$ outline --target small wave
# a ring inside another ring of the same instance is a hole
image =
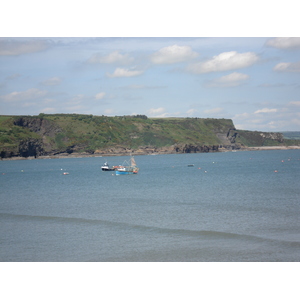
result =
[[[108,220],[98,219],[92,219],[73,217],[47,216],[39,216],[19,214],[1,213],[0,212],[0,216],[5,217],[9,217],[21,219],[26,220],[49,221],[66,223],[83,224],[98,224],[110,226],[117,227],[121,229],[129,229],[152,233],[171,235],[175,235],[189,237],[198,237],[210,239],[225,239],[244,240],[260,242],[266,242],[287,243],[292,246],[300,246],[300,242],[296,241],[289,241],[259,236],[227,232],[220,231],[206,230],[198,230],[184,229],[168,228],[152,226],[136,224]]]
[[[18,214],[0,213],[0,216],[7,216],[20,219],[27,220],[31,220],[48,221],[63,222],[82,223],[87,223],[91,224],[93,223],[97,224],[110,223],[114,223],[114,222],[102,220],[92,219],[81,218],[75,217],[70,217],[50,216],[46,216],[30,215]]]

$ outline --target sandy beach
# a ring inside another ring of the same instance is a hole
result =
[[[248,147],[243,150],[247,150],[252,151],[261,150],[287,150],[296,149],[300,149],[300,146],[263,146],[259,147]]]

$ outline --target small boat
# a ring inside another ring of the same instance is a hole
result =
[[[126,175],[137,174],[139,170],[139,169],[136,164],[134,157],[131,157],[130,162],[130,166],[129,163],[125,161],[123,164],[123,166],[118,166],[116,170],[116,175]]]
[[[105,162],[102,166],[102,168],[101,166],[102,171],[114,171],[115,169],[115,167],[110,168],[107,162]]]
[[[67,172],[63,172],[63,175],[69,175],[69,173]]]
[[[188,164],[188,167],[194,167],[194,164]]]

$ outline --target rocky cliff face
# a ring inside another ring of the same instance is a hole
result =
[[[21,117],[14,120],[14,125],[29,129],[31,131],[37,133],[40,137],[40,139],[35,139],[31,138],[20,141],[19,148],[19,155],[23,157],[33,156],[36,157],[43,155],[54,154],[55,150],[53,148],[53,144],[51,144],[50,140],[55,138],[58,133],[62,132],[62,129],[56,124],[46,119],[40,118],[25,117]]]
[[[95,154],[100,155],[124,155],[133,154],[137,155],[152,154],[165,154],[188,153],[196,153],[211,152],[215,152],[219,150],[219,145],[207,146],[206,145],[202,146],[190,144],[176,144],[176,145],[161,147],[141,146],[136,149],[133,149],[129,147],[113,147],[105,149],[95,151]]]
[[[19,156],[26,157],[34,157],[36,158],[40,156],[45,154],[45,152],[41,140],[35,139],[26,139],[28,140],[21,141],[19,145]]]
[[[62,129],[56,124],[46,119],[40,118],[20,117],[14,121],[14,125],[15,125],[28,128],[32,131],[37,133],[42,136],[46,136],[53,137],[58,133],[62,131]]]
[[[196,153],[201,152],[199,153],[206,152],[213,152],[218,151],[219,147],[219,145],[214,145],[210,146],[204,145],[200,146],[200,145],[187,144],[183,144],[181,145],[175,145],[174,148],[175,152],[178,153]]]
[[[262,146],[279,145],[284,143],[284,138],[282,133],[267,132],[249,131],[243,130],[239,130],[235,133],[237,133],[236,138],[238,141],[246,146],[250,147],[254,146]]]
[[[260,132],[262,133],[259,133],[262,138],[267,139],[274,140],[280,142],[281,144],[284,140],[283,134],[281,133],[267,132],[269,133],[264,132]]]

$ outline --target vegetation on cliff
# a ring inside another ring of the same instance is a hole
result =
[[[197,152],[218,151],[219,147],[232,149],[247,146],[259,146],[284,144],[283,134],[277,133],[273,134],[236,130],[231,119],[171,118],[148,118],[144,115],[130,116],[118,116],[114,117],[72,114],[41,114],[37,116],[0,116],[0,157],[29,156],[53,155],[64,153],[104,153],[134,151],[149,152],[158,151],[164,149],[169,152]]]

